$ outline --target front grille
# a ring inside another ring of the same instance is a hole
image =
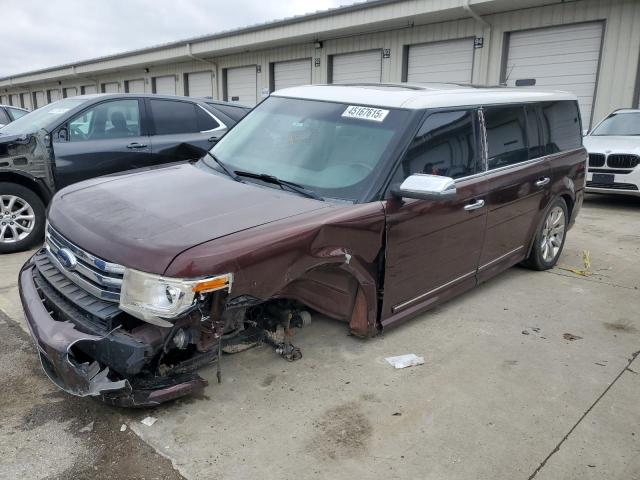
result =
[[[590,181],[587,181],[587,187],[607,189],[623,190],[638,191],[639,189],[637,185],[628,183],[598,183]]]
[[[635,155],[623,154],[612,154],[607,157],[607,165],[612,168],[616,168],[631,169],[635,168],[640,162],[640,157]]]
[[[589,153],[589,167],[600,167],[604,166],[605,162],[605,155],[603,154],[593,153]]]
[[[82,249],[68,240],[48,224],[46,231],[45,248],[49,261],[64,277],[84,291],[99,299],[115,303],[119,302],[121,286],[125,267],[108,262]],[[73,262],[69,262],[69,257],[73,257]]]

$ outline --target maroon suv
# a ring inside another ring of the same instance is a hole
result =
[[[153,405],[202,389],[207,383],[194,372],[200,367],[218,361],[223,352],[233,353],[265,341],[289,361],[301,357],[300,349],[291,344],[291,329],[308,323],[311,310],[345,323],[354,335],[371,336],[473,287],[519,262],[541,271],[553,267],[561,254],[566,234],[582,204],[587,156],[581,141],[581,125],[577,99],[571,94],[523,89],[395,85],[301,86],[277,92],[252,111],[198,162],[94,179],[63,188],[50,204],[45,246],[27,262],[20,274],[21,300],[46,373],[63,390],[79,396],[91,395],[121,406]]]

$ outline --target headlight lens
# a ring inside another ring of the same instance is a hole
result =
[[[186,311],[194,304],[196,294],[231,288],[232,280],[232,273],[203,279],[189,280],[164,277],[131,269],[125,268],[119,306],[123,310],[142,320],[163,326],[171,325],[164,319],[176,318]]]

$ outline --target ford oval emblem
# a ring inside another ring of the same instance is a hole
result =
[[[73,252],[66,248],[61,248],[56,252],[56,256],[64,267],[69,270],[74,270],[77,264],[77,259]]]

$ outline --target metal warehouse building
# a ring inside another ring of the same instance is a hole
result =
[[[372,0],[367,2],[121,54],[0,78],[0,103],[35,108],[64,97],[99,92],[143,92],[211,97],[251,105],[255,104],[275,90],[294,85],[314,83],[391,82],[452,82],[482,84],[527,84],[534,78],[537,86],[571,91],[578,95],[585,126],[600,119],[614,108],[638,106],[640,87],[640,0]]]

